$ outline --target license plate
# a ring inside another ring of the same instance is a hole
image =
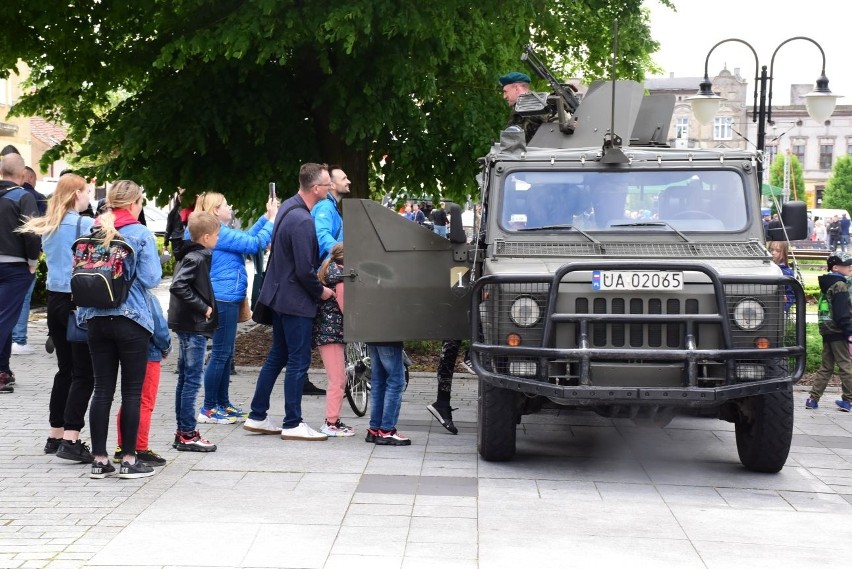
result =
[[[683,290],[683,277],[682,272],[674,271],[665,272],[661,271],[592,271],[592,284],[593,290]]]

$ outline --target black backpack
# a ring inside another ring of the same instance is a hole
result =
[[[133,270],[135,261],[135,249],[118,233],[107,245],[103,241],[103,231],[95,226],[89,234],[78,238],[72,245],[72,264],[71,289],[73,301],[77,306],[104,309],[117,308],[126,301],[135,274]]]

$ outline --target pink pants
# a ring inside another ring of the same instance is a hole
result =
[[[161,362],[157,361],[148,361],[141,395],[139,427],[138,429],[136,451],[148,450],[150,428],[152,415],[156,400],[161,372]],[[118,447],[122,446],[120,423],[121,415],[121,408],[119,408],[117,417]],[[128,449],[122,449],[125,453]]]
[[[319,351],[327,376],[328,383],[326,391],[326,420],[332,424],[338,421],[343,400],[345,387],[345,344],[328,344],[318,346]]]

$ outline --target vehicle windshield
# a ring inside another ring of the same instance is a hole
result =
[[[684,171],[640,170],[627,172],[573,171],[515,171],[507,176],[504,183],[500,219],[502,227],[509,231],[551,230],[562,225],[593,232],[621,232],[640,229],[663,231],[702,232],[737,231],[744,229],[747,222],[746,201],[742,177],[733,170],[695,170]]]

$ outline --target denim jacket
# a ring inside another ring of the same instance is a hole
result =
[[[78,323],[82,325],[91,318],[103,316],[124,316],[136,322],[149,332],[154,333],[154,319],[146,297],[148,290],[158,286],[162,276],[162,269],[154,236],[148,228],[140,224],[132,224],[120,228],[119,232],[135,250],[135,257],[136,263],[130,275],[135,275],[126,301],[120,307],[108,309],[100,309],[88,307],[80,307],[77,313]]]
[[[150,291],[146,291],[146,298],[153,317],[154,329],[152,337],[149,343],[148,357],[148,361],[155,361],[159,362],[169,354],[171,350],[171,335],[159,301]]]
[[[46,281],[47,291],[67,293],[71,292],[70,283],[72,264],[72,256],[69,252],[74,242],[78,236],[88,234],[94,222],[93,218],[80,216],[76,211],[68,211],[63,218],[59,226],[52,232],[42,236],[42,246],[45,254],[48,271]],[[80,222],[78,234],[78,220]]]

